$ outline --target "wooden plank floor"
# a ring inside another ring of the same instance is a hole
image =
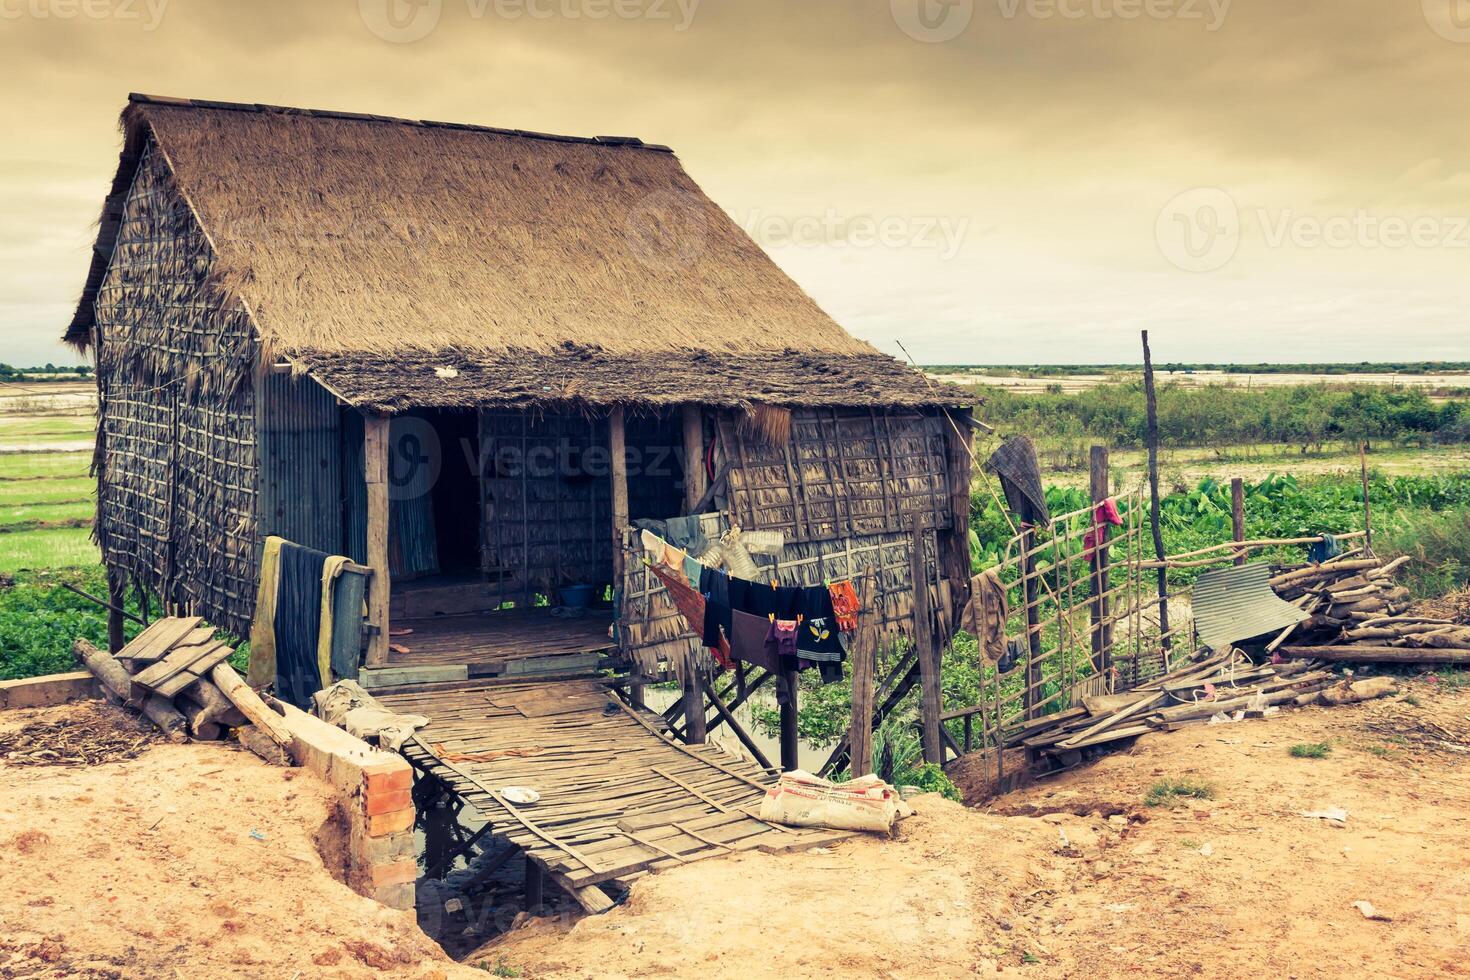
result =
[[[402,749],[412,763],[438,776],[572,893],[604,881],[629,878],[658,869],[749,849],[774,851],[807,848],[845,838],[847,833],[782,827],[756,818],[765,788],[775,779],[758,767],[711,746],[687,746],[667,738],[658,715],[634,712],[596,681],[563,681],[485,686],[389,695],[381,699],[395,711],[427,715],[432,722]],[[527,786],[541,794],[537,804],[518,807],[506,801],[500,791],[510,786]],[[506,750],[522,750],[524,755],[495,757]]]
[[[391,653],[389,660],[394,665],[490,664],[537,657],[577,654],[608,649],[614,645],[608,634],[611,616],[608,612],[591,611],[582,617],[566,618],[552,616],[548,608],[500,611],[490,614],[464,614],[392,621],[392,629],[411,628],[414,633],[393,637],[393,643],[407,648],[409,653]]]

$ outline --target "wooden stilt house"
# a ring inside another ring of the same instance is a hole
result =
[[[886,626],[906,630],[913,619],[912,542],[919,527],[933,631],[944,633],[966,590],[970,427],[965,393],[942,387],[843,331],[698,189],[669,149],[630,138],[573,138],[477,126],[133,95],[123,115],[124,145],[82,297],[65,339],[95,355],[99,390],[97,537],[116,590],[128,582],[243,636],[251,619],[263,538],[274,534],[370,567],[364,666],[431,667],[471,676],[513,671],[515,662],[611,650],[651,671],[698,650],[687,627],[634,556],[631,521],[701,513],[711,535],[738,528],[783,531],[785,550],[768,561],[770,576],[795,585],[861,574],[866,600]],[[593,597],[584,616],[553,615],[569,586]],[[406,653],[390,651],[389,624],[413,626]]]

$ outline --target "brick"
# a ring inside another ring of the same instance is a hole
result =
[[[414,882],[407,882],[387,886],[377,889],[371,897],[380,903],[393,909],[408,910],[414,909],[416,904],[416,890]]]
[[[375,865],[371,870],[371,884],[374,889],[378,889],[391,885],[415,881],[418,876],[418,867],[417,862],[411,859],[400,859],[390,863]]]
[[[386,813],[408,807],[413,805],[410,790],[406,789],[399,789],[386,792],[373,793],[370,788],[366,801],[366,814],[370,816]]]
[[[415,838],[411,831],[401,831],[378,837],[364,837],[358,847],[362,859],[373,865],[390,862],[399,858],[416,856],[417,850]]]
[[[369,796],[401,789],[409,789],[412,785],[412,770],[406,761],[399,759],[385,762],[376,762],[363,768]]]
[[[377,837],[409,829],[413,826],[416,815],[415,809],[411,806],[402,809],[374,815],[368,817],[367,834],[371,837]]]

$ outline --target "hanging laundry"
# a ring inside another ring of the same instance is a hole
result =
[[[706,618],[706,599],[688,585],[682,577],[682,573],[651,563],[650,570],[664,585],[675,605],[691,628],[700,629]],[[722,667],[728,669],[733,667],[730,646],[723,637],[716,637],[715,643],[707,644],[716,662]]]
[[[274,640],[276,602],[279,589],[279,554],[286,539],[272,535],[265,539],[261,563],[258,593],[250,634],[250,652],[246,681],[253,689],[260,690],[273,683],[276,675],[276,656]]]
[[[706,600],[706,611],[702,631],[704,643],[708,647],[714,647],[719,641],[721,633],[733,644],[734,640],[731,618],[732,608],[729,595],[729,578],[722,570],[705,567],[701,572],[697,588]]]
[[[1343,551],[1341,543],[1335,535],[1323,533],[1323,541],[1312,543],[1308,548],[1308,560],[1313,563],[1320,564],[1328,560],[1339,556]]]
[[[821,586],[800,588],[800,595],[796,609],[801,621],[801,627],[798,631],[797,647],[802,657],[813,662],[841,662],[844,651],[829,588]]]
[[[275,692],[278,697],[304,710],[311,710],[312,695],[325,686],[319,655],[319,632],[321,625],[323,571],[329,556],[322,552],[298,546],[287,541],[281,543],[279,550],[278,589],[274,619],[274,639],[276,667]]]
[[[776,674],[780,673],[782,669],[779,659],[769,655],[766,646],[766,638],[771,625],[768,618],[739,611],[731,611],[730,651],[733,659],[747,662]]]
[[[1016,436],[997,448],[989,458],[988,465],[998,475],[1008,507],[1023,523],[1040,526],[1049,525],[1051,520],[1040,477],[1038,461],[1033,443],[1027,436]]]
[[[857,615],[861,610],[861,604],[853,584],[849,579],[829,583],[829,592],[838,628],[841,632],[854,632],[858,627]]]
[[[798,620],[785,620],[769,617],[767,634],[764,641],[766,656],[779,662],[784,658],[796,659],[797,655],[797,629],[800,624]]]
[[[1103,538],[1105,525],[1122,526],[1123,520],[1114,498],[1109,498],[1095,506],[1092,526],[1083,536],[1083,557],[1089,557]]]
[[[971,597],[961,613],[960,627],[976,637],[981,654],[988,663],[996,664],[1004,657],[1006,649],[1005,629],[1009,611],[1007,591],[996,569],[990,568],[971,579]]]

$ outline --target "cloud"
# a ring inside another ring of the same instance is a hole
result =
[[[117,163],[116,115],[128,91],[344,109],[576,133],[629,133],[674,145],[690,172],[731,214],[947,221],[968,228],[947,260],[925,247],[769,246],[778,261],[848,328],[891,350],[900,337],[921,360],[1117,360],[1134,350],[1139,326],[1155,327],[1162,357],[1399,356],[1408,341],[1447,356],[1470,357],[1460,315],[1470,297],[1462,252],[1277,248],[1263,245],[1253,214],[1470,216],[1469,136],[1458,105],[1470,79],[1470,47],[1436,34],[1419,3],[1319,0],[1267,4],[1208,0],[958,0],[970,17],[954,39],[929,44],[904,31],[889,0],[438,0],[437,21],[421,40],[397,44],[374,33],[355,0],[169,3],[153,32],[132,23],[28,18],[0,21],[0,63],[12,96],[0,108],[8,139],[0,153],[2,360],[53,348],[86,272],[86,238]],[[1238,254],[1221,270],[1190,274],[1169,263],[1154,236],[1161,208],[1192,188],[1224,188],[1246,213]],[[1341,339],[1327,352],[1319,344],[1324,330]]]

